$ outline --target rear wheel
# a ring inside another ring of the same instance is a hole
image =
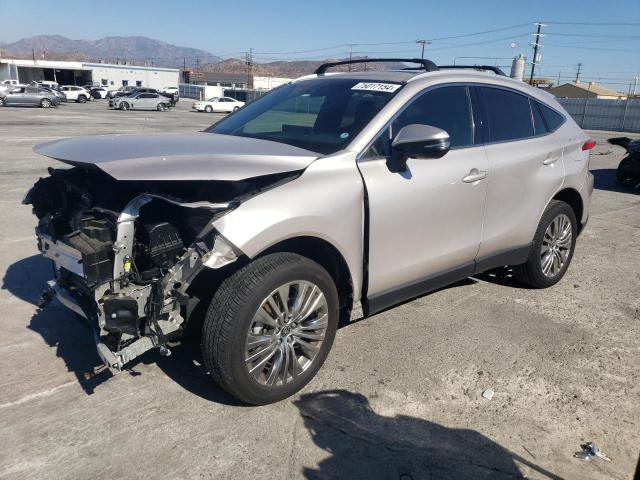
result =
[[[40,103],[40,106],[43,108],[49,108],[52,106],[52,102],[48,99],[42,99]]]
[[[617,168],[616,175],[616,179],[618,183],[623,186],[633,186],[634,182],[634,179],[640,179],[640,162],[635,162],[628,158],[624,158],[619,164]]]
[[[338,294],[331,277],[320,265],[304,257],[290,253],[276,253],[258,259],[240,270],[224,281],[212,299],[203,326],[202,351],[204,363],[217,383],[241,401],[256,405],[272,403],[288,397],[304,387],[315,375],[325,360],[332,345],[338,321]]]
[[[574,252],[577,230],[577,222],[574,211],[567,203],[553,199],[543,214],[537,229],[527,263],[514,267],[514,276],[523,283],[535,288],[547,288],[557,283],[564,275],[571,261]]]
[[[79,95],[77,99],[77,102],[80,103],[86,103],[87,99],[88,98],[84,95]]]
[[[157,110],[160,111],[164,112],[166,109],[166,105],[163,103],[159,103],[157,106]]]

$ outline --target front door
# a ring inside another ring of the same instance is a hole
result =
[[[368,280],[367,295],[370,313],[473,274],[475,258],[480,244],[488,167],[485,149],[474,140],[474,126],[469,89],[465,86],[444,86],[429,90],[412,101],[369,148],[358,162],[366,187],[368,199],[369,225]],[[389,142],[404,125],[423,124],[439,127],[448,132],[451,140],[451,150],[440,159],[408,159],[405,171],[396,172],[390,167]]]

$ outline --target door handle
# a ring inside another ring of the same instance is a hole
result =
[[[550,157],[546,159],[543,162],[544,165],[551,165],[557,161],[558,159],[559,161],[559,157]]]
[[[487,177],[489,172],[485,171],[479,171],[478,169],[474,168],[469,172],[470,173],[461,180],[465,183],[473,183],[481,180]]]

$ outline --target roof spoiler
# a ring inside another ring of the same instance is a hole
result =
[[[446,66],[442,65],[444,66],[439,66],[439,69],[470,69],[482,71],[491,71],[498,75],[502,76],[506,76],[503,70],[498,67],[494,66],[480,65],[450,65]]]
[[[321,65],[316,69],[315,74],[319,75],[323,75],[326,73],[327,69],[336,66],[362,63],[394,62],[393,63],[401,62],[414,63],[422,66],[420,68],[428,72],[437,71],[438,67],[435,63],[427,59],[413,58],[367,58],[365,59],[356,59],[341,61],[325,63]]]

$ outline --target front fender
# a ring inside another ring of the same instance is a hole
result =
[[[311,164],[300,177],[276,188],[267,191],[242,203],[239,207],[218,219],[213,225],[221,234],[248,257],[253,258],[270,247],[285,240],[301,236],[317,237],[333,245],[344,258],[350,271],[354,292],[354,300],[358,300],[362,289],[363,265],[364,191],[362,181],[355,164],[355,156],[352,152],[319,159]]]

